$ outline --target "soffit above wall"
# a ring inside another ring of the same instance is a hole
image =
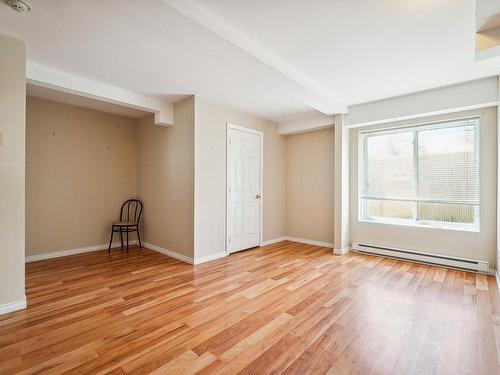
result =
[[[495,58],[500,58],[500,1],[496,0],[476,0],[476,22],[475,45],[475,59],[478,61]]]
[[[120,115],[133,118],[139,118],[148,114],[148,112],[130,108],[98,100],[92,99],[77,95],[71,94],[56,90],[30,84],[27,84],[26,95],[51,100],[72,105],[83,107],[96,110]]]

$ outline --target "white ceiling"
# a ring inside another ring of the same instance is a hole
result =
[[[163,0],[30,0],[34,10],[26,14],[17,14],[4,5],[0,5],[0,32],[26,39],[29,60],[60,70],[141,94],[162,97],[174,102],[180,95],[196,94],[275,121],[286,121],[316,112],[316,108],[327,114],[342,106],[380,99],[498,74],[500,70],[500,58],[474,62],[475,9],[473,1],[453,0],[376,0],[342,1],[310,0]]]

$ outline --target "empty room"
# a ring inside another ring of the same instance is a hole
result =
[[[500,374],[500,0],[371,1],[297,0],[0,0],[0,337],[0,374]]]

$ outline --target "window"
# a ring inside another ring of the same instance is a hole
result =
[[[360,133],[360,205],[360,220],[398,224],[421,225],[467,230],[479,230],[480,179],[479,168],[479,119],[472,118],[428,125]]]

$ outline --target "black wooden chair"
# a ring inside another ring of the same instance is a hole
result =
[[[122,249],[124,246],[123,237],[123,233],[127,234],[126,235],[126,243],[127,253],[129,250],[129,232],[137,232],[137,235],[140,248],[142,247],[139,226],[142,213],[143,209],[143,205],[141,201],[136,199],[129,199],[123,203],[120,212],[120,221],[112,224],[111,236],[109,244],[108,252],[110,253],[113,239],[113,235],[116,231],[120,233],[121,245]]]

